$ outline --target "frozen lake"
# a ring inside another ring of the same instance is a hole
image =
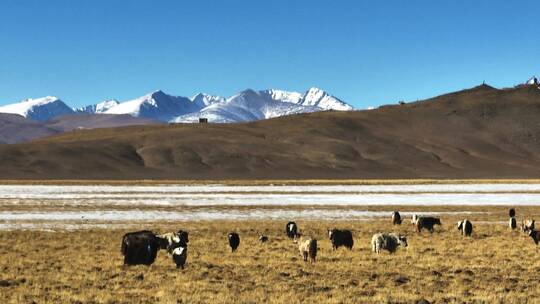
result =
[[[345,185],[273,186],[233,186],[217,185],[168,185],[134,186],[97,185],[79,186],[21,185],[0,185],[0,229],[51,229],[60,228],[71,229],[100,227],[104,225],[121,227],[135,223],[211,220],[279,220],[299,219],[310,220],[366,220],[389,216],[389,211],[374,211],[362,210],[363,206],[406,206],[423,206],[422,210],[427,206],[540,206],[540,184],[442,184],[420,185]],[[404,216],[424,212],[403,212]]]

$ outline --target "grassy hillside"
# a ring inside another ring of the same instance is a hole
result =
[[[28,144],[0,145],[0,178],[5,179],[245,179],[421,178],[540,178],[540,123],[540,90],[535,87],[501,90],[483,85],[475,88],[441,96],[428,100],[404,105],[386,106],[375,110],[350,112],[324,112],[292,116],[244,124],[187,124],[156,126],[141,126],[75,131]]]

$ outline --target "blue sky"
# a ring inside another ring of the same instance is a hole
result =
[[[275,0],[271,1],[235,0],[221,1],[75,0],[0,0],[0,105],[31,97],[55,95],[74,106],[94,103],[110,98],[125,100],[159,89],[174,95],[190,96],[200,91],[227,96],[247,88],[261,89],[272,88],[301,91],[316,85],[359,108],[406,100],[415,100],[476,85],[484,81],[498,87],[510,86],[540,72],[540,47],[538,1],[443,1]]]

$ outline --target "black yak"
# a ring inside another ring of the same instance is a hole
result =
[[[173,243],[171,247],[170,253],[171,253],[173,261],[175,262],[177,268],[182,268],[183,270],[187,259],[188,248],[187,244],[189,241],[187,232],[181,230],[177,232],[178,236],[178,241]]]
[[[400,214],[398,211],[394,211],[392,214],[392,221],[393,225],[401,225],[402,221]]]
[[[234,232],[232,232],[228,234],[229,247],[230,246],[233,253],[239,246],[240,242],[240,238],[238,234]]]
[[[509,220],[509,228],[513,230],[517,228],[517,222],[515,218],[516,217],[511,217]]]
[[[460,221],[459,220],[458,225],[457,229],[461,231],[461,233],[465,236],[471,236],[473,230],[473,226],[471,222],[469,220],[465,219],[466,220]]]
[[[332,245],[332,249],[335,250],[341,246],[343,246],[349,249],[351,251],[354,243],[352,234],[350,230],[328,229],[327,230],[329,238],[331,241]]]
[[[155,261],[158,251],[162,245],[159,238],[151,231],[144,230],[135,232],[127,233],[122,237],[121,252],[124,256],[124,265],[151,265]]]
[[[294,239],[298,232],[296,223],[291,221],[292,222],[288,222],[286,226],[286,233],[289,238]]]
[[[434,225],[441,225],[441,222],[439,218],[431,217],[419,217],[416,223],[417,231],[421,233],[422,229],[426,229],[430,231],[432,234],[434,231]]]

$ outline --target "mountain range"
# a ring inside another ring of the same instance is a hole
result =
[[[52,96],[34,99],[30,99],[0,107],[0,113],[18,114],[26,118],[38,121],[46,121],[60,116],[82,114],[105,114],[124,115],[157,121],[181,123],[186,122],[196,122],[200,118],[207,118],[209,122],[218,123],[224,123],[245,122],[276,117],[293,114],[330,110],[337,110],[344,111],[353,110],[353,107],[322,90],[317,88],[311,88],[303,94],[278,90],[270,90],[256,91],[249,89],[228,98],[201,93],[191,97],[173,96],[160,91],[156,91],[138,98],[122,102],[115,100],[109,100],[79,108],[71,108],[59,98]]]
[[[427,178],[540,178],[540,89],[534,81],[530,84],[504,89],[483,85],[417,102],[395,104],[364,111],[327,111],[293,115],[238,124],[167,124],[78,130],[51,136],[23,144],[0,145],[0,179],[245,179],[309,179],[328,178],[332,179]],[[268,93],[248,91],[239,95],[249,99],[254,95],[266,102]],[[201,96],[200,100],[210,105],[223,102]],[[300,103],[302,99],[295,95],[279,97]],[[242,105],[241,98],[235,98],[238,108]],[[264,107],[260,108],[259,116],[264,114]]]

